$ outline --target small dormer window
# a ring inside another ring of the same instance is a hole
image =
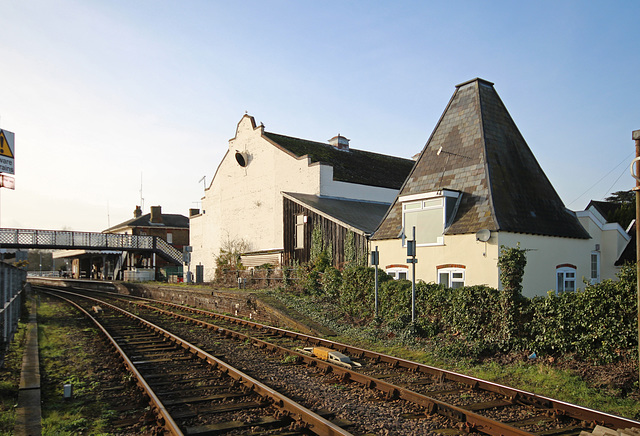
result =
[[[456,191],[442,190],[428,193],[405,196],[399,198],[403,208],[403,226],[406,238],[411,240],[414,226],[415,228],[417,245],[442,245],[444,241],[443,237],[445,229],[451,224],[459,203],[461,197],[461,193]]]

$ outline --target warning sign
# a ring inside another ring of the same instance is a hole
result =
[[[4,130],[0,130],[0,173],[15,174],[14,163],[15,150],[14,145],[14,133]]]

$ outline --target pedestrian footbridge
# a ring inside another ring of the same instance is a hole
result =
[[[114,250],[124,252],[144,252],[156,254],[167,261],[176,265],[183,265],[183,253],[175,248],[160,237],[147,235],[112,234],[107,233],[68,231],[0,228],[0,248],[33,249],[49,249],[74,250],[78,249],[91,250]]]

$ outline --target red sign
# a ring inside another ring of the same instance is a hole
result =
[[[10,189],[15,190],[15,181],[14,177],[3,174],[0,174],[0,187],[4,187]]]

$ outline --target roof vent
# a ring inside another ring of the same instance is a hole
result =
[[[340,150],[349,151],[349,139],[338,134],[338,135],[334,137],[329,140],[329,144],[336,148]]]

